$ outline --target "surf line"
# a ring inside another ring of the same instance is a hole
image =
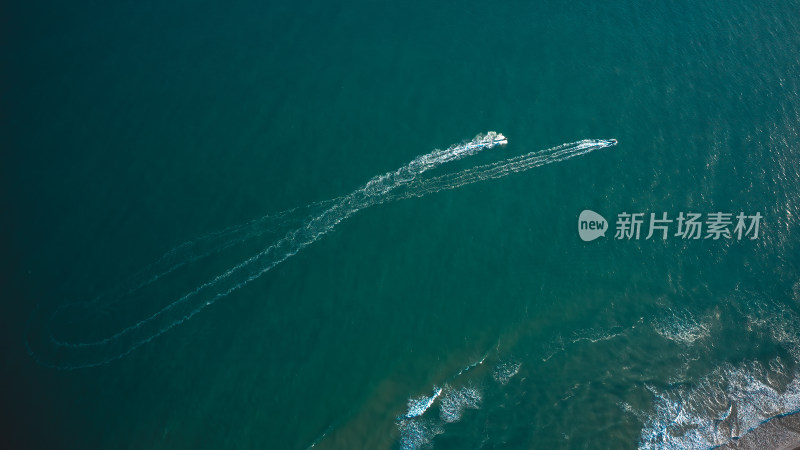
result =
[[[325,235],[350,216],[368,207],[394,200],[423,196],[481,181],[500,178],[547,164],[558,162],[616,145],[616,140],[582,140],[443,175],[425,178],[424,173],[449,162],[456,161],[484,150],[507,144],[507,138],[500,133],[490,132],[476,136],[470,141],[419,156],[395,171],[373,177],[366,184],[347,195],[329,201],[316,203],[317,208],[302,208],[314,212],[303,219],[301,224],[257,253],[196,287],[150,315],[103,338],[88,340],[71,340],[57,337],[51,332],[53,323],[62,315],[65,307],[79,305],[86,307],[99,307],[100,301],[67,304],[46,315],[37,310],[32,316],[26,328],[25,345],[30,356],[39,364],[56,369],[70,370],[100,366],[118,360],[170,330],[184,323],[215,302],[259,277]],[[152,273],[139,274],[142,281],[130,288],[128,293],[153,283],[176,267],[185,266],[198,258],[215,254],[218,249],[247,238],[235,236],[239,227],[232,227],[232,232],[213,233],[208,236],[225,237],[234,232],[230,241],[224,240],[204,253],[180,260],[181,251],[193,246],[183,244],[168,252],[162,258],[172,263]],[[255,234],[252,226],[242,226],[251,234]],[[270,220],[257,219],[256,224]],[[103,296],[113,304],[114,299]],[[277,213],[278,218],[286,213]]]

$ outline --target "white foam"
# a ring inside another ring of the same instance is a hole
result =
[[[428,446],[436,435],[444,433],[446,424],[460,421],[466,409],[479,409],[483,398],[482,391],[472,382],[462,385],[456,385],[455,381],[461,379],[465,373],[482,364],[488,356],[488,352],[481,359],[466,366],[451,377],[451,383],[445,383],[443,388],[434,387],[433,395],[413,398],[408,400],[407,413],[397,418],[397,425],[400,431],[400,448],[409,449],[416,449]],[[428,413],[437,400],[439,413],[438,417]]]
[[[434,387],[434,393],[429,397],[423,396],[413,399],[408,399],[408,409],[405,415],[406,418],[411,418],[419,416],[423,414],[432,406],[434,402],[442,393],[442,388]]]
[[[795,302],[800,303],[800,280],[797,280],[799,281],[795,282],[792,288],[792,295]]]
[[[464,386],[459,388],[454,388],[446,384],[443,396],[440,403],[440,417],[446,423],[452,423],[460,420],[465,409],[479,409],[482,399],[482,394],[480,390],[473,385]]]
[[[752,430],[760,424],[772,418],[800,410],[800,375],[792,368],[797,364],[800,346],[800,321],[796,314],[780,303],[761,300],[755,295],[745,303],[743,314],[747,317],[743,332],[762,332],[785,349],[794,361],[786,362],[779,356],[770,359],[766,362],[746,361],[735,365],[729,363],[721,364],[698,382],[672,389],[658,389],[648,386],[654,397],[654,411],[646,416],[639,447],[643,449],[703,449],[726,444]],[[690,343],[703,338],[705,331],[697,331],[699,321],[687,320],[686,314],[678,314],[678,320],[669,319],[682,324],[676,328],[669,326],[667,335],[682,343]]]
[[[500,363],[495,368],[492,374],[494,380],[502,385],[506,385],[512,377],[516,375],[519,371],[521,366],[521,362],[513,361],[514,360]]]
[[[397,423],[400,430],[400,443],[399,448],[402,450],[416,450],[424,447],[430,444],[433,439],[438,435],[444,432],[442,424],[433,420],[429,420],[418,417],[411,419],[404,419]]]
[[[796,378],[783,388],[770,384],[766,369],[756,361],[739,366],[727,365],[718,368],[693,388],[664,392],[651,388],[656,400],[655,411],[648,419],[641,435],[640,449],[701,449],[725,444],[751,430],[768,418],[800,409],[800,381]]]
[[[654,326],[655,331],[660,335],[665,338],[672,341],[687,345],[693,344],[695,341],[709,337],[710,333],[710,326],[707,321],[697,320],[692,314],[687,311],[670,311],[655,321]]]

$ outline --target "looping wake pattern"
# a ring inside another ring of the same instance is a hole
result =
[[[272,215],[214,233],[180,245],[140,272],[116,291],[90,301],[71,303],[44,315],[37,311],[29,323],[26,339],[27,351],[39,364],[65,370],[100,366],[121,358],[188,320],[211,304],[249,283],[318,240],[352,215],[371,206],[395,200],[422,196],[443,190],[452,189],[480,181],[499,178],[615,145],[616,140],[583,140],[437,176],[425,176],[425,172],[445,164],[506,143],[504,136],[494,132],[474,137],[471,141],[421,155],[395,171],[374,177],[363,186],[345,196]],[[202,259],[208,259],[228,248],[272,235],[276,234],[275,240],[261,250],[151,313],[100,338],[65,338],[54,333],[55,325],[67,323],[66,317],[79,316],[83,310],[88,314],[96,314],[96,309],[113,310],[133,294],[156,283],[165,276]]]

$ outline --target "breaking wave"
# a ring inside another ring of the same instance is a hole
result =
[[[668,314],[656,320],[654,326],[655,331],[660,335],[666,339],[683,344],[689,345],[701,339],[706,338],[710,335],[710,331],[709,324],[702,320],[698,320],[688,312],[684,311],[674,311],[670,310]]]
[[[653,396],[654,410],[648,414],[637,414],[644,423],[639,444],[640,449],[704,449],[722,446],[737,440],[760,425],[773,419],[800,411],[800,375],[797,371],[800,353],[800,318],[793,311],[778,303],[757,299],[746,303],[741,312],[745,318],[742,332],[762,333],[770,336],[770,340],[782,349],[783,353],[765,361],[747,360],[737,363],[723,363],[696,382],[675,387],[658,388],[651,385],[645,386]],[[707,337],[708,328],[690,316],[676,315],[672,318],[673,326],[664,321],[659,324],[669,332],[657,331],[667,338],[685,344]],[[622,405],[624,409],[631,411],[628,405]]]
[[[488,356],[488,352],[483,358],[463,368],[444,383],[443,387],[434,387],[433,395],[413,398],[408,400],[408,409],[406,413],[397,418],[396,423],[400,432],[399,448],[406,450],[413,450],[431,447],[436,436],[444,434],[446,430],[445,425],[460,422],[467,410],[477,410],[481,408],[483,401],[485,383],[474,377],[463,381],[462,376],[484,363]],[[520,370],[521,363],[515,360],[506,360],[496,364],[491,373],[494,380],[501,386],[505,386]]]

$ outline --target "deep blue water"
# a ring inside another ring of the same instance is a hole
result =
[[[4,439],[10,448],[438,448],[706,448],[725,443],[769,418],[800,409],[800,218],[800,79],[800,3],[740,1],[656,3],[538,2],[315,2],[275,4],[256,2],[30,2],[8,6],[4,15],[2,115],[3,302]],[[614,228],[618,213],[761,213],[759,239],[643,239],[580,241],[576,218],[585,209],[597,210]],[[465,142],[490,130],[505,133],[510,142],[430,169],[405,185],[401,173],[370,185],[391,190],[360,190],[369,180],[405,167],[417,156]],[[618,145],[536,163],[545,150],[583,139],[614,139]]]

